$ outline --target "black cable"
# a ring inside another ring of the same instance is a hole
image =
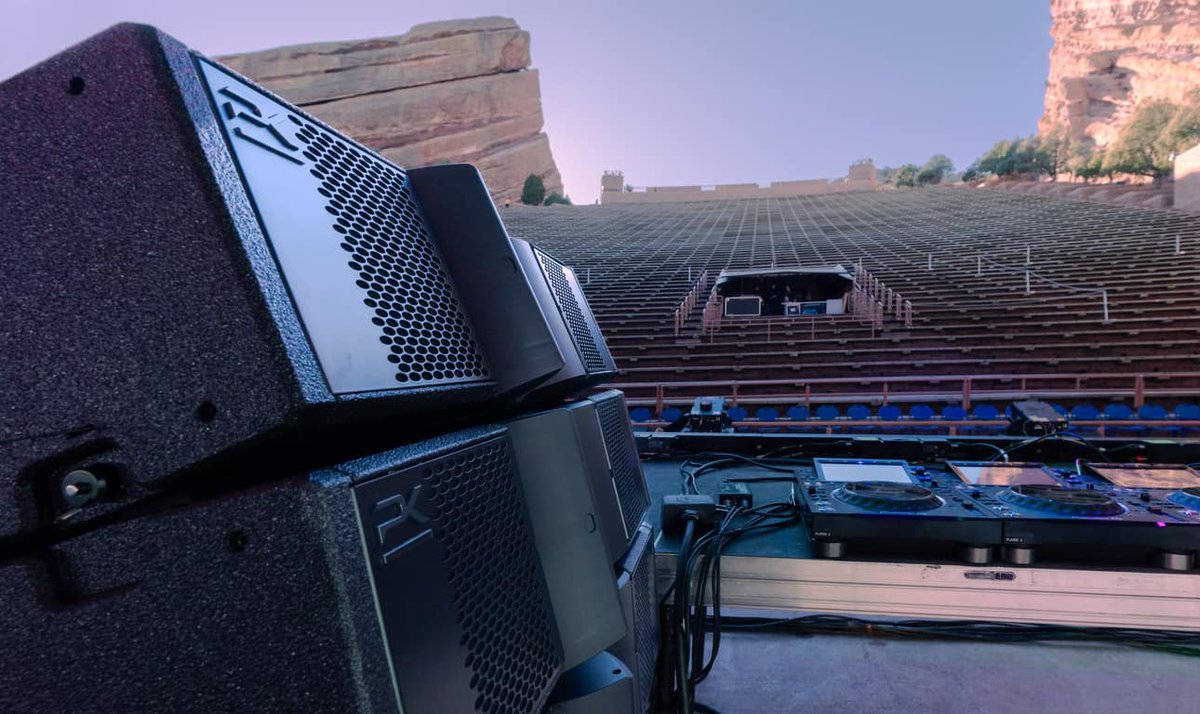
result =
[[[741,463],[754,467],[786,473],[794,473],[794,466],[806,464],[805,460],[759,457],[751,457],[732,453],[710,452],[696,455],[681,464],[680,471],[683,481],[683,493],[694,495],[699,493],[696,483],[696,478],[708,471]],[[708,461],[698,461],[703,458],[708,458]]]
[[[950,449],[957,448],[963,448],[975,446],[984,446],[994,450],[997,452],[998,457],[1003,457],[1007,460],[1005,452],[1002,448],[989,442],[982,442],[948,442],[947,445]]]
[[[1200,633],[1190,632],[1146,630],[1130,628],[1114,628],[977,621],[939,621],[917,620],[880,621],[835,615],[812,615],[787,619],[727,618],[724,627],[734,629],[777,630],[805,634],[861,634],[940,639],[963,639],[979,641],[1012,643],[1046,641],[1095,641],[1128,646],[1143,647],[1191,656],[1200,656]]]
[[[1009,455],[1023,448],[1048,440],[1056,440],[1073,441],[1081,444],[1091,449],[1105,459],[1109,458],[1104,450],[1081,436],[1070,432],[1051,432],[1021,442],[1003,451],[991,460],[993,462],[1002,457],[1007,461]]]
[[[674,608],[672,612],[672,619],[674,635],[676,694],[677,710],[679,714],[692,714],[691,698],[688,683],[688,658],[686,623],[687,594],[689,587],[690,575],[688,571],[688,564],[693,546],[692,542],[695,534],[696,522],[695,518],[685,517],[686,523],[677,563],[674,587]]]

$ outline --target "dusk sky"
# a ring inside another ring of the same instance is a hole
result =
[[[998,139],[1034,132],[1041,110],[1050,44],[1048,0],[842,0],[716,3],[703,0],[553,2],[506,0],[353,0],[325,1],[2,0],[4,25],[0,33],[0,78],[7,77],[116,22],[126,20],[155,24],[199,51],[213,55],[299,43],[401,34],[417,22],[492,15],[513,17],[532,34],[533,63],[540,71],[546,130],[568,194],[579,204],[596,200],[602,169],[620,169],[633,185],[739,183],[841,176],[853,159],[873,158],[878,166],[924,162],[932,153],[945,153],[963,167]]]

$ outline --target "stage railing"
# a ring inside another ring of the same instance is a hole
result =
[[[627,391],[627,402],[632,406],[654,406],[658,414],[666,405],[690,405],[696,396],[725,396],[733,407],[743,398],[755,404],[802,404],[810,409],[814,402],[829,403],[854,402],[886,404],[891,402],[946,401],[961,401],[962,409],[970,410],[973,401],[1009,400],[1015,398],[1052,398],[1057,399],[1123,397],[1132,398],[1134,409],[1144,406],[1147,395],[1184,397],[1198,393],[1196,387],[1161,389],[1147,388],[1147,379],[1165,381],[1200,378],[1200,372],[1164,372],[1160,373],[1079,373],[912,376],[745,380],[726,381],[714,380],[660,382],[613,382],[604,387]],[[746,395],[740,391],[747,387],[783,387],[779,393]],[[1125,382],[1127,386],[1087,389],[1087,383],[1101,380]],[[925,386],[946,384],[952,389],[942,392],[910,389],[917,384]],[[836,387],[841,385],[854,386],[854,390],[814,391],[814,387]],[[653,398],[628,394],[629,390],[654,390]],[[668,390],[689,390],[687,395],[670,395]],[[1032,383],[1060,383],[1055,387]]]
[[[962,435],[963,430],[970,432],[981,429],[987,429],[989,434],[1000,434],[1010,423],[1006,420],[946,420],[942,419],[922,420],[901,419],[897,420],[859,419],[842,418],[835,420],[824,420],[816,419],[800,421],[792,420],[760,421],[751,419],[733,422],[735,430],[773,433],[777,431],[793,433],[801,429],[811,434],[821,429],[828,435],[844,432],[891,430],[898,434],[914,429],[933,430],[952,436]],[[1081,431],[1101,437],[1107,436],[1108,430],[1133,429],[1165,432],[1183,429],[1200,430],[1200,420],[1163,419],[1155,420],[1121,420],[1095,419],[1081,420],[1071,419],[1069,432],[1074,433]],[[660,420],[633,422],[633,431],[653,431],[667,428],[670,423]]]

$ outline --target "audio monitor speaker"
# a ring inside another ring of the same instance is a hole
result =
[[[653,692],[660,640],[658,599],[655,576],[655,553],[652,527],[647,523],[642,525],[619,570],[618,583],[627,630],[626,636],[608,650],[630,667],[634,682],[635,711],[644,714],[650,710]]]
[[[29,556],[0,563],[0,641],[6,665],[0,669],[0,710],[95,712],[129,711],[470,712],[540,713],[560,672],[562,652],[510,445],[502,427],[466,431],[321,471],[95,530]]]
[[[608,392],[592,398],[511,421],[508,425],[537,545],[563,643],[565,668],[571,669],[628,636],[631,631],[624,604],[634,596],[621,592],[629,575],[622,570],[632,545],[642,533],[641,526],[646,509],[645,484],[635,452],[628,448],[627,438],[633,438],[627,421],[616,420],[607,427],[602,418],[609,407],[625,412],[620,392]],[[622,496],[622,490],[633,493],[637,497]],[[631,483],[623,488],[620,482],[626,478]]]
[[[528,398],[532,400],[556,396],[577,394],[586,387],[600,383],[616,374],[617,369],[574,271],[543,250],[522,239],[514,238],[512,242],[523,269],[537,298],[565,361],[561,369],[538,387]]]
[[[5,204],[0,280],[4,377],[0,383],[0,477],[38,478],[30,464],[68,471],[77,452],[108,451],[128,482],[153,484],[181,473],[211,472],[213,460],[335,424],[375,423],[421,412],[423,425],[461,406],[521,393],[569,368],[543,315],[543,295],[532,290],[474,168],[452,167],[457,181],[474,189],[428,213],[421,204],[439,198],[411,175],[323,123],[149,26],[116,26],[0,84],[0,188]],[[1,535],[33,508],[0,504]],[[589,365],[610,366],[601,343],[589,345]]]

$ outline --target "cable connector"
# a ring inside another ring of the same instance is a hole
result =
[[[730,481],[726,481],[721,484],[719,489],[718,498],[720,504],[732,508],[737,508],[748,509],[753,507],[753,495],[749,485],[745,483]]]
[[[670,533],[683,531],[687,521],[692,519],[696,524],[696,530],[701,532],[716,526],[720,521],[715,498],[705,495],[673,494],[664,496],[661,513],[662,517],[662,531]]]

